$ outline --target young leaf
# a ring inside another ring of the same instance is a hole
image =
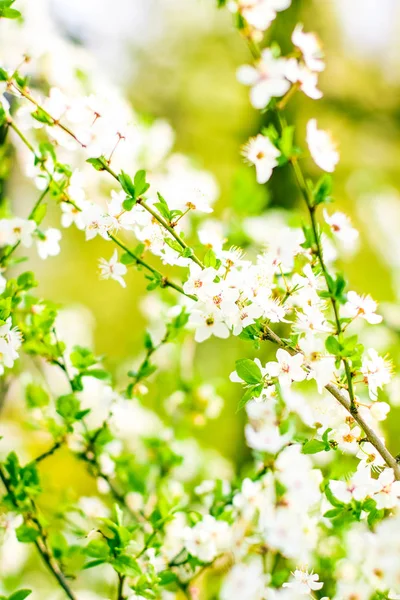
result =
[[[86,162],[92,165],[97,171],[101,171],[105,170],[104,166],[104,162],[106,162],[106,161],[105,157],[102,156],[98,158],[88,158]]]
[[[303,445],[303,449],[302,450],[303,454],[315,454],[326,450],[326,445],[323,441],[315,440],[310,440]]]
[[[130,176],[123,171],[122,170],[119,176],[118,175],[118,180],[120,183],[123,189],[127,194],[129,196],[133,198],[136,198],[136,194],[135,187]]]
[[[142,170],[140,170],[135,174],[134,179],[134,185],[136,197],[138,197],[142,195],[149,189],[150,185],[146,181],[146,171]]]
[[[253,361],[249,359],[241,359],[236,361],[236,371],[239,377],[245,382],[249,384],[256,384],[261,382],[263,378],[261,371],[257,364]]]
[[[10,596],[9,596],[8,600],[25,600],[32,592],[31,590],[23,589],[16,592],[15,592]]]
[[[32,527],[23,524],[16,529],[16,535],[19,542],[24,543],[29,543],[33,542],[37,539],[39,535],[39,531]]]
[[[49,395],[40,385],[33,383],[29,383],[26,388],[26,397],[27,405],[31,408],[42,407],[48,405],[50,399]]]

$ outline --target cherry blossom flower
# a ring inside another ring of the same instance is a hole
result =
[[[305,63],[309,70],[312,71],[320,72],[324,70],[325,66],[323,59],[324,55],[322,49],[321,43],[317,36],[313,33],[305,33],[303,30],[303,25],[299,24],[295,28],[292,35],[292,42],[301,52]]]
[[[273,169],[278,163],[276,159],[280,155],[279,151],[266,136],[259,134],[255,137],[251,138],[243,148],[242,154],[247,159],[249,163],[254,165],[256,169],[256,177],[258,183],[263,184],[269,180],[272,174]]]
[[[371,400],[376,400],[378,395],[378,389],[381,389],[390,382],[392,375],[392,365],[378,354],[375,349],[369,348],[366,354],[363,358],[362,365],[360,370],[364,377],[364,381],[368,385],[369,393]]]
[[[184,283],[183,288],[186,294],[195,295],[204,300],[208,299],[212,294],[211,289],[214,289],[213,283],[218,274],[216,270],[211,267],[203,269],[193,262],[190,266],[190,274],[188,280]]]
[[[322,169],[328,172],[333,172],[339,160],[339,155],[336,144],[331,136],[331,134],[323,130],[318,130],[316,119],[311,119],[307,125],[307,141],[311,155],[315,163]]]
[[[99,235],[107,240],[109,239],[108,234],[115,226],[115,220],[110,216],[105,214],[101,208],[101,207],[92,203],[88,203],[84,208],[82,212],[82,218],[86,236],[86,240],[90,240]]]
[[[388,403],[384,402],[374,402],[369,408],[370,413],[375,421],[384,421],[387,417],[387,416],[390,411],[390,406]]]
[[[324,209],[324,217],[331,230],[334,235],[343,245],[346,249],[353,250],[355,249],[359,235],[358,231],[352,227],[351,222],[348,216],[340,212],[336,212],[331,215]]]
[[[127,267],[123,264],[118,261],[118,253],[116,249],[109,261],[105,260],[104,258],[100,258],[99,262],[99,266],[101,274],[101,279],[112,279],[120,283],[121,286],[125,288],[126,284],[123,277],[127,272]]]
[[[396,481],[393,469],[387,467],[379,476],[377,482],[377,491],[374,495],[374,499],[377,504],[377,509],[389,509],[393,508],[399,504],[400,492],[400,481]]]
[[[375,447],[369,442],[363,442],[360,446],[359,450],[355,456],[360,459],[357,469],[363,469],[367,467],[381,467],[385,466],[385,461],[377,451]]]
[[[276,354],[277,362],[268,362],[265,367],[268,373],[272,377],[277,377],[282,386],[290,386],[293,381],[299,382],[304,380],[306,377],[306,373],[302,367],[304,364],[304,358],[302,354],[297,354],[293,356],[283,349],[279,348]]]
[[[357,501],[363,501],[367,496],[371,496],[381,488],[377,481],[371,478],[369,466],[366,468],[361,468],[354,474],[350,480],[346,482],[337,480],[330,480],[329,487],[333,495],[340,501],[346,504],[350,503],[353,498]]]
[[[323,342],[318,338],[305,335],[307,336],[299,340],[299,345],[305,357],[305,361],[310,369],[308,376],[308,379],[313,379],[316,381],[319,393],[322,393],[325,386],[334,379],[335,367],[335,358],[326,355]]]
[[[18,351],[22,343],[22,335],[17,327],[12,327],[11,317],[9,317],[4,324],[0,326],[0,374],[4,373],[4,366],[10,368],[14,366],[14,362],[19,356]]]
[[[184,530],[185,546],[189,553],[196,557],[203,562],[210,562],[214,560],[219,553],[228,548],[230,537],[230,529],[228,523],[225,521],[216,520],[212,515],[205,515],[201,521],[199,521],[193,528],[188,527]]]
[[[276,17],[278,11],[282,11],[289,7],[291,3],[291,0],[237,0],[237,2],[230,2],[229,7],[233,12],[239,11],[240,13],[250,26],[260,31],[264,31],[269,28],[269,27]]]
[[[268,577],[267,575],[263,574],[262,563],[259,561],[253,561],[249,563],[239,563],[234,565],[225,578],[219,596],[221,600],[264,600]]]
[[[195,340],[200,343],[208,339],[212,335],[216,336],[216,337],[225,339],[229,337],[229,330],[227,326],[223,321],[223,316],[219,309],[209,307],[203,303],[203,306],[199,305],[202,309],[201,311],[197,305],[190,315],[189,324],[196,326],[195,333]]]
[[[260,109],[265,108],[272,98],[282,96],[290,89],[290,83],[286,78],[286,59],[282,58],[276,58],[270,49],[264,49],[261,54],[261,59],[257,62],[255,67],[247,65],[240,67],[237,74],[238,79],[241,83],[252,87],[250,94],[251,103],[255,109]]]
[[[361,437],[361,429],[357,426],[351,428],[347,423],[343,423],[332,435],[333,439],[336,441],[340,449],[345,450],[349,452],[356,452],[358,449],[358,441]]]
[[[360,295],[353,291],[349,291],[347,295],[347,302],[344,308],[347,316],[353,319],[357,317],[361,317],[370,324],[378,324],[382,322],[382,316],[376,314],[377,304],[369,295],[360,296]]]
[[[290,582],[284,583],[282,587],[292,589],[296,593],[303,595],[311,595],[313,591],[320,590],[323,586],[323,582],[319,582],[319,575],[312,572],[310,574],[308,571],[300,569],[296,569],[293,574],[293,580]]]
[[[33,234],[36,229],[36,224],[34,220],[30,220],[17,217],[9,219],[0,219],[0,246],[13,245],[20,243],[25,247],[28,248],[32,245]]]
[[[37,248],[38,253],[41,259],[45,259],[50,256],[54,256],[58,255],[60,251],[60,247],[59,243],[61,239],[61,233],[58,229],[52,228],[48,228],[46,231],[42,232],[36,242]]]
[[[305,94],[312,99],[317,100],[323,97],[323,93],[318,87],[318,75],[310,70],[305,64],[301,63],[294,58],[291,58],[287,60],[285,71],[286,76],[289,81],[294,84],[297,84],[300,90]]]
[[[85,230],[85,220],[83,212],[84,206],[84,202],[79,202],[75,200],[73,204],[69,202],[61,202],[61,207],[62,213],[61,220],[61,224],[64,228],[68,228],[73,224],[80,230]]]
[[[242,517],[248,520],[253,519],[255,515],[268,507],[272,508],[275,497],[274,483],[271,477],[267,479],[254,481],[248,478],[245,478],[242,483],[241,491],[236,494],[233,499],[233,505],[238,511]]]

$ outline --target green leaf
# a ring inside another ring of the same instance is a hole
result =
[[[293,153],[293,144],[294,130],[294,126],[287,126],[283,129],[281,137],[279,141],[279,148],[284,156],[288,159],[290,159]]]
[[[332,200],[331,196],[332,190],[332,176],[328,174],[324,174],[317,183],[313,190],[313,194],[314,204],[316,206],[323,203],[327,203]]]
[[[326,450],[326,445],[323,441],[315,440],[310,440],[304,444],[302,450],[303,454],[315,454]]]
[[[342,348],[336,337],[335,337],[331,335],[326,339],[325,344],[326,350],[331,354],[335,356],[340,356]]]
[[[3,0],[1,1],[0,2],[0,18],[2,17],[11,19],[15,19],[21,17],[21,13],[17,10],[9,7],[14,3],[14,0]]]
[[[210,248],[206,253],[204,257],[204,263],[205,267],[219,268],[217,266],[218,260],[216,256],[214,251]]]
[[[87,563],[83,566],[83,570],[87,570],[95,567],[106,563],[106,561],[101,559],[96,559]]]
[[[247,402],[251,400],[251,399],[255,397],[259,397],[261,395],[263,388],[263,383],[262,383],[251,386],[247,389],[245,393],[242,397],[238,404],[236,411],[236,413],[243,409]]]
[[[138,262],[136,260],[130,253],[126,252],[120,256],[120,262],[125,265],[127,266],[130,265],[135,264]]]
[[[238,375],[241,379],[247,383],[252,384],[256,384],[262,382],[263,378],[261,371],[257,364],[253,361],[249,359],[241,359],[236,361],[236,371]]]
[[[95,365],[98,361],[91,350],[81,346],[74,346],[73,351],[70,355],[70,359],[73,366],[79,370],[85,370],[89,367]]]
[[[106,371],[103,369],[90,369],[82,372],[82,376],[91,377],[93,377],[100,380],[106,380],[110,379],[110,374]]]
[[[9,77],[8,78],[8,74],[6,70],[0,67],[0,81],[7,81]]]
[[[44,388],[37,384],[33,383],[29,383],[26,387],[26,398],[27,404],[29,408],[33,408],[47,406],[50,400],[50,396]]]
[[[168,206],[167,202],[159,192],[157,192],[157,194],[159,201],[153,205],[158,209],[158,210],[163,217],[168,221],[172,221],[171,213]]]
[[[323,517],[328,518],[334,518],[336,517],[343,512],[343,509],[338,507],[330,510],[325,513],[324,513]]]
[[[40,122],[51,126],[55,124],[53,120],[47,112],[42,109],[42,108],[38,107],[31,115],[33,118]]]
[[[23,589],[16,592],[15,592],[10,596],[9,596],[8,600],[25,600],[32,592],[32,591],[27,589]]]
[[[91,540],[85,549],[85,553],[89,556],[93,558],[105,560],[109,557],[110,551],[108,544],[102,540],[98,540],[94,539],[96,540]]]
[[[150,188],[150,183],[149,185],[146,181],[146,171],[144,170],[138,170],[134,177],[134,184],[136,198],[142,195]]]
[[[119,176],[118,174],[118,180],[121,185],[121,186],[128,196],[132,197],[134,200],[136,197],[136,193],[134,184],[132,181],[131,177],[123,171],[122,170]]]
[[[39,531],[32,527],[23,524],[16,529],[16,535],[19,542],[24,543],[30,543],[35,541],[39,536]]]
[[[86,162],[92,165],[97,171],[101,171],[105,170],[104,163],[107,162],[104,156],[102,156],[98,158],[90,158],[86,160]]]
[[[37,286],[38,285],[35,279],[35,276],[33,272],[28,271],[21,274],[17,279],[17,283],[21,289],[25,290],[25,291]]]
[[[117,572],[127,576],[133,576],[140,575],[141,571],[140,567],[137,561],[133,557],[125,555],[121,555],[112,561],[112,566]]]
[[[122,205],[124,209],[124,210],[129,212],[134,207],[137,202],[137,200],[133,197],[128,197],[123,201]]]
[[[0,105],[0,127],[2,127],[7,121],[7,116],[5,111],[1,104]],[[1,82],[1,78],[0,80]]]
[[[345,504],[337,499],[333,494],[329,487],[329,485],[327,485],[324,490],[327,498],[330,503],[335,507],[340,508],[344,508]]]
[[[79,400],[72,394],[68,394],[59,397],[56,402],[56,410],[58,414],[68,421],[73,421],[78,413],[80,406]]]

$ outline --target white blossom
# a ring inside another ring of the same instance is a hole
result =
[[[17,217],[9,219],[0,219],[0,246],[13,245],[20,243],[26,248],[29,248],[32,244],[32,236],[36,229],[36,224],[34,220],[30,220]]]
[[[243,148],[242,153],[249,163],[254,165],[256,169],[257,182],[261,184],[266,183],[271,177],[273,169],[278,163],[276,159],[280,155],[279,151],[266,136],[259,134],[255,137],[251,138]]]
[[[315,163],[322,169],[328,172],[333,172],[339,160],[339,155],[336,144],[331,136],[331,134],[323,130],[318,129],[316,119],[311,119],[307,125],[307,143],[312,157]]]
[[[102,258],[99,261],[99,266],[101,274],[101,279],[112,279],[120,283],[121,287],[127,287],[123,277],[127,272],[127,267],[123,264],[118,261],[118,253],[116,249],[109,261]]]
[[[292,35],[292,42],[301,52],[305,63],[309,70],[319,72],[324,70],[325,65],[323,60],[324,56],[320,40],[318,38],[314,33],[305,33],[303,30],[303,25],[299,24],[295,28]]]
[[[312,572],[310,574],[308,571],[300,569],[296,569],[293,574],[293,581],[282,584],[284,588],[290,588],[293,592],[298,593],[302,595],[312,595],[312,592],[319,590],[323,587],[323,582],[319,582],[319,575]]]
[[[270,361],[265,365],[266,370],[271,377],[277,377],[282,386],[289,386],[294,381],[298,382],[303,381],[306,377],[306,373],[303,368],[304,358],[301,354],[290,355],[286,350],[279,348],[276,354],[277,362]]]
[[[239,68],[237,75],[239,81],[245,85],[251,86],[250,99],[254,108],[259,109],[265,108],[272,98],[283,96],[290,89],[290,83],[286,77],[286,59],[282,58],[275,58],[270,49],[263,49],[261,56],[255,67],[246,65]]]
[[[378,354],[375,349],[369,348],[366,354],[363,358],[362,365],[360,370],[364,377],[364,381],[368,385],[369,393],[371,400],[376,400],[378,396],[378,389],[381,389],[390,382],[392,375],[392,369],[391,364]]]
[[[61,233],[58,229],[53,228],[49,228],[41,233],[36,242],[37,248],[38,253],[41,259],[45,259],[50,256],[54,256],[58,255],[60,251],[60,247]]]
[[[382,316],[376,314],[377,304],[369,295],[361,296],[353,291],[349,291],[347,295],[347,302],[345,306],[346,315],[353,319],[360,317],[371,324],[379,324],[382,320]]]

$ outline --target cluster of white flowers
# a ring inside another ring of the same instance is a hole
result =
[[[22,337],[21,333],[17,327],[13,327],[10,316],[3,325],[0,325],[0,374],[4,374],[4,367],[10,368],[13,367],[15,360],[17,360],[19,356],[18,351],[22,343]]]

